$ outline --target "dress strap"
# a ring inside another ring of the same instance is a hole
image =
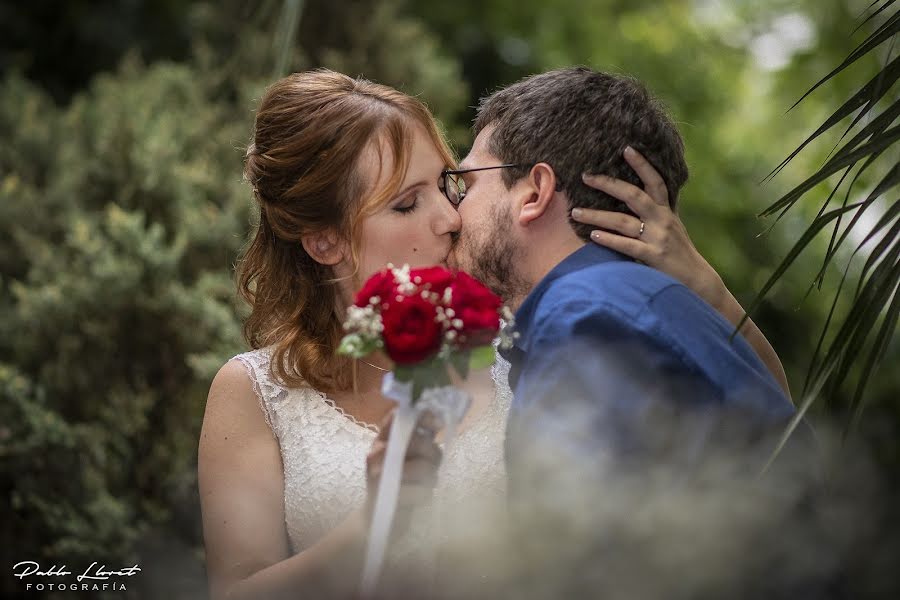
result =
[[[272,429],[272,404],[282,399],[287,393],[287,389],[277,383],[272,376],[270,368],[271,352],[269,348],[262,348],[234,356],[234,358],[244,365],[251,380],[266,422]]]

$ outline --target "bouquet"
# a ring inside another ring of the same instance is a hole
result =
[[[495,361],[495,351],[492,343],[499,330],[501,317],[511,321],[510,310],[502,305],[502,300],[476,279],[461,270],[456,272],[440,267],[410,269],[408,265],[398,268],[388,265],[387,269],[373,275],[356,295],[354,305],[348,308],[344,329],[348,332],[338,349],[339,353],[359,358],[382,349],[395,364],[394,380],[412,385],[412,402],[418,401],[425,389],[450,385],[450,368],[454,369],[464,380],[470,370],[490,366]]]
[[[387,269],[373,275],[356,295],[354,303],[348,310],[344,328],[347,332],[338,349],[339,353],[360,359],[375,351],[384,351],[396,365],[393,372],[387,374],[382,383],[382,393],[398,403],[388,441],[383,472],[377,492],[360,587],[362,599],[374,598],[384,560],[401,481],[403,458],[416,422],[422,412],[431,411],[446,428],[444,452],[448,452],[457,426],[471,402],[467,393],[451,385],[450,370],[455,370],[464,380],[471,369],[489,366],[496,360],[492,341],[498,335],[501,317],[511,320],[510,312],[490,290],[465,272],[456,272],[440,267],[410,269],[408,265],[398,268],[388,265]]]

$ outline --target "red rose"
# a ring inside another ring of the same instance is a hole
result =
[[[354,304],[359,307],[364,307],[368,306],[372,297],[377,296],[384,302],[390,302],[397,293],[397,289],[393,274],[390,269],[385,269],[371,276],[356,295]]]
[[[436,320],[436,306],[419,295],[404,297],[402,301],[392,302],[382,313],[383,330],[382,334],[386,352],[395,363],[402,365],[415,364],[428,358],[439,350],[442,339],[442,327]]]
[[[446,288],[454,282],[455,278],[455,274],[451,271],[443,267],[435,266],[432,267],[413,269],[410,272],[411,281],[422,289],[427,289],[442,296]]]
[[[450,287],[452,291],[450,307],[454,312],[454,319],[460,319],[462,323],[461,334],[465,339],[463,343],[464,347],[473,347],[488,344],[496,335],[500,326],[499,311],[502,305],[502,300],[476,279],[464,272],[458,272],[454,283]]]

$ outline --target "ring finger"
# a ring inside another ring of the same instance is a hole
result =
[[[579,222],[595,226],[608,231],[613,231],[628,237],[636,239],[643,237],[645,233],[645,223],[638,218],[624,213],[611,211],[606,211],[590,209],[573,209],[573,217]]]

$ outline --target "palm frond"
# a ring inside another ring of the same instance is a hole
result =
[[[900,182],[900,165],[895,165],[862,203],[862,205],[841,235],[840,239],[835,242],[833,237],[828,249],[821,269],[815,278],[812,285],[820,287],[827,267],[845,240],[868,208],[886,191]],[[861,172],[876,161],[880,154],[870,157],[860,170]],[[852,188],[852,183],[849,188],[845,203],[849,197],[849,193]],[[837,227],[833,233],[837,234]]]
[[[806,180],[782,197],[769,207],[760,213],[761,217],[769,216],[774,212],[793,205],[804,194],[842,169],[852,165],[871,154],[881,151],[893,145],[900,137],[900,124],[872,138],[869,142],[850,152],[841,151],[832,159]]]
[[[893,4],[896,0],[889,0],[881,6],[875,11],[872,13],[855,28],[851,34],[852,35],[854,34],[866,24],[876,17]],[[865,12],[869,10],[883,0],[876,0],[867,8]]]
[[[900,313],[900,294],[896,294],[896,286],[893,297],[885,319],[879,331],[862,370],[854,395],[851,401],[851,406],[855,407],[852,419],[848,425],[848,431],[855,429],[858,425],[866,402],[863,393],[870,377],[881,360],[895,331]]]
[[[743,318],[737,326],[736,331],[741,328],[749,317],[763,300],[765,296],[778,281],[801,253],[826,225],[841,215],[859,208],[863,203],[861,202],[833,210],[816,219],[812,223],[795,244],[762,287],[756,298],[752,301]]]
[[[842,222],[842,215],[835,222],[832,233],[822,266],[819,272],[812,282],[803,300],[815,289],[821,290],[827,268],[846,236],[856,223],[864,210],[863,208],[855,214],[850,224],[845,230],[845,234],[838,240],[838,236]],[[881,153],[870,155],[864,164],[859,168],[847,187],[842,206],[847,206],[853,189],[860,176],[877,160]],[[846,177],[851,171],[853,167],[848,167],[844,174],[820,210],[820,214],[829,205],[832,198],[840,187]]]
[[[808,390],[813,376],[819,369],[819,359],[824,342],[836,309],[853,260],[862,248],[900,214],[900,201],[895,201],[891,207],[873,227],[863,240],[859,243],[848,261],[842,277],[834,296],[830,310],[822,329],[807,374],[803,387],[802,396]],[[869,269],[884,253],[887,247],[896,237],[898,231],[889,232],[871,254],[862,272],[854,297],[858,298],[861,292],[860,286],[865,279]]]
[[[866,262],[859,277],[859,284],[854,294],[855,299],[861,295],[861,289],[862,283],[866,280],[869,270],[878,262],[879,262],[886,251],[888,246],[895,241],[900,234],[900,221],[897,222],[871,252],[869,257]],[[900,201],[896,201],[869,234],[863,242],[864,243],[876,235],[879,230],[896,217],[900,208]]]
[[[278,46],[276,64],[273,75],[273,79],[286,75],[290,64],[291,52],[296,40],[296,34],[304,4],[304,0],[284,0],[278,26],[276,41]]]
[[[897,279],[900,274],[896,262],[900,248],[895,238],[893,247],[873,271],[871,276],[861,287],[857,298],[860,310],[851,311],[834,340],[846,341],[846,344],[832,344],[822,363],[827,363],[831,360],[842,361],[839,369],[848,370],[857,353],[862,346],[869,331],[881,312],[887,299],[889,299],[896,287]]]
[[[885,194],[900,184],[900,167],[895,150],[900,133],[900,100],[890,93],[900,75],[900,57],[892,58],[896,33],[900,30],[900,13],[894,0],[879,1],[867,7],[856,31],[880,17],[885,21],[851,51],[843,62],[818,81],[793,105],[791,110],[817,89],[851,66],[862,69],[860,59],[869,55],[887,41],[891,42],[883,67],[843,103],[765,178],[774,177],[803,150],[827,132],[847,120],[849,124],[821,167],[761,212],[760,216],[776,216],[775,224],[811,190],[839,172],[843,173],[808,226],[751,302],[748,314],[753,311],[826,225],[833,228],[821,267],[806,294],[821,286],[827,271],[853,231],[857,231],[863,222],[863,217]],[[814,351],[802,390],[800,409],[779,443],[773,459],[814,401],[821,396],[835,397],[853,374],[858,378],[844,405],[852,416],[847,425],[847,432],[855,428],[867,403],[865,391],[890,344],[900,318],[900,197],[886,204],[883,213],[874,225],[870,225],[848,260]],[[837,307],[851,275],[851,265],[865,246],[869,255],[858,274],[847,313],[839,319]],[[851,202],[856,186],[874,173],[881,177],[864,199]],[[839,190],[844,191],[840,207],[830,208]],[[870,250],[867,245],[878,236],[882,237]],[[853,217],[845,224],[849,212]]]
[[[859,114],[866,115],[888,91],[900,76],[900,57],[897,57],[840,107],[812,134],[765,178],[764,181],[772,178],[776,175],[796,156],[813,141],[832,128],[861,107],[867,107]],[[773,205],[762,214],[763,217],[781,208],[776,201]],[[839,158],[839,152],[830,159],[833,160]],[[851,147],[849,142],[843,148]]]
[[[882,251],[874,250],[873,255],[879,255],[882,259],[869,278],[860,287],[854,303],[854,307],[845,318],[820,363],[814,366],[807,380],[807,387],[813,381],[818,388],[828,378],[829,395],[833,395],[846,378],[869,334],[874,327],[885,304],[896,291],[897,279],[900,274],[900,269],[896,265],[897,257],[900,252],[900,220],[882,242],[888,242],[893,239],[892,249],[886,249],[892,244],[886,244]],[[805,388],[803,396],[809,390]]]
[[[813,375],[817,372],[822,351],[831,322],[834,317],[840,299],[840,295],[846,282],[852,264],[849,260],[837,289],[832,300],[828,315],[822,329],[808,369],[801,393],[801,397],[805,397],[813,380]]]
[[[852,51],[844,61],[827,75],[821,79],[814,85],[798,100],[787,110],[791,110],[801,103],[804,99],[829,80],[886,41],[893,39],[893,37],[900,29],[900,13],[895,13],[877,30]]]

